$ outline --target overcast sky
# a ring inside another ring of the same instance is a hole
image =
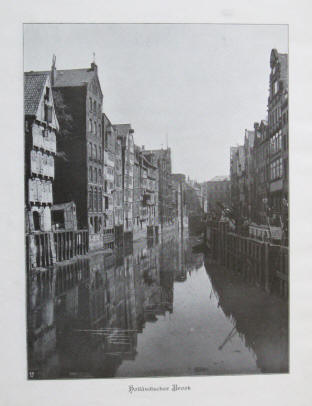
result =
[[[253,129],[253,123],[266,118],[267,101],[269,84],[269,62],[271,49],[275,48],[282,53],[288,53],[288,27],[279,25],[156,24],[29,24],[24,26],[24,70],[50,70],[52,55],[56,54],[56,65],[58,69],[84,68],[89,66],[92,61],[94,51],[104,98],[103,109],[113,123],[130,123],[135,131],[135,143],[150,148],[166,147],[166,133],[172,152],[173,172],[180,172],[200,181],[208,180],[215,176],[229,174],[229,147],[243,142],[244,129]]]

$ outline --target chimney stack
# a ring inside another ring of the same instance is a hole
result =
[[[53,87],[55,83],[56,79],[56,77],[57,73],[55,64],[56,62],[56,57],[53,53],[52,61],[51,72],[51,86]]]

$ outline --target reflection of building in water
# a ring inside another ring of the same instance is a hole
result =
[[[61,263],[46,271],[36,273],[30,283],[29,296],[29,318],[28,322],[29,340],[29,369],[36,372],[36,377],[41,378],[70,377],[105,377],[114,376],[117,369],[123,360],[136,358],[137,334],[143,331],[146,323],[156,321],[159,316],[173,311],[173,288],[174,280],[182,269],[185,275],[193,260],[187,244],[180,244],[176,238],[168,238],[163,244],[127,245],[117,248],[110,254],[97,253],[65,263]]]
[[[47,369],[54,367],[57,363],[56,350],[58,343],[59,333],[68,318],[72,318],[77,317],[78,309],[78,285],[84,281],[88,276],[88,261],[83,258],[79,258],[56,266],[47,270],[34,273],[29,281],[28,320],[28,327],[29,369],[36,371],[40,365],[45,364]],[[62,323],[59,319],[60,314],[62,315]]]
[[[206,264],[207,272],[210,278],[214,293],[225,315],[231,319],[235,326],[235,332],[238,333],[245,343],[257,356],[257,365],[263,373],[288,372],[288,313],[287,304],[277,297],[271,296],[244,282],[242,275],[237,275],[228,270]],[[224,343],[220,342],[220,351],[226,345],[227,337],[224,337]]]

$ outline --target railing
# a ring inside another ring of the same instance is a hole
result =
[[[60,231],[48,232],[42,232],[40,231],[31,233],[26,235],[26,249],[28,268],[31,269],[43,267],[45,268],[50,266],[57,262],[71,259],[79,255],[84,255],[88,253],[88,230],[67,231],[61,230]]]

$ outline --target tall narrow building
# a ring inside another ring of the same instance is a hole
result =
[[[171,172],[171,152],[170,147],[166,149],[154,150],[146,150],[144,154],[153,154],[155,158],[155,165],[157,162],[158,188],[158,210],[159,222],[162,231],[166,226],[172,226],[175,220],[174,215],[173,200],[172,195]]]
[[[62,70],[57,70],[54,58],[51,73],[51,79],[56,107],[56,111],[60,125],[60,135],[57,140],[57,147],[59,156],[56,168],[55,185],[55,203],[60,203],[72,201],[76,204],[78,227],[89,229],[89,250],[103,248],[103,227],[104,221],[103,198],[103,147],[102,124],[102,106],[103,96],[97,72],[97,65],[93,62],[89,68]]]
[[[270,176],[269,199],[269,205],[271,209],[272,218],[271,221],[276,225],[280,225],[280,220],[283,210],[284,200],[288,201],[288,54],[284,54],[278,53],[276,49],[271,50],[270,63],[271,70],[270,75],[270,94],[268,100],[268,127],[270,143]]]
[[[134,143],[133,136],[134,130],[132,129],[130,124],[115,124],[114,127],[117,133],[117,139],[120,140],[122,153],[122,174],[123,196],[124,232],[124,236],[132,238],[133,228],[133,191],[134,157]]]

